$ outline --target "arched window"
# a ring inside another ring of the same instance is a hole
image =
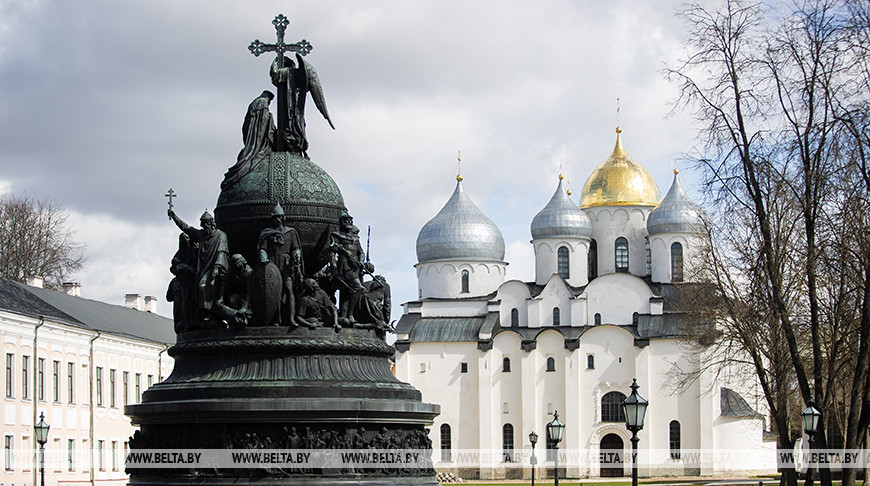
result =
[[[451,427],[447,424],[442,424],[440,428],[440,438],[441,458],[441,462],[452,462],[451,445]]]
[[[469,274],[468,270],[463,270],[461,274],[461,292],[464,293],[468,293],[470,292],[469,287]]]
[[[557,307],[553,309],[553,326],[559,326],[560,324],[560,308]]]
[[[510,372],[511,370],[511,365],[510,358],[508,357],[504,357],[503,360],[503,372]]]
[[[517,308],[512,308],[511,311],[511,327],[518,327],[519,325],[519,313]]]
[[[601,422],[624,422],[625,420],[623,405],[626,396],[620,392],[614,391],[604,395],[601,400]]]
[[[600,313],[596,313],[594,316],[594,325],[601,325],[601,315]]]
[[[513,462],[514,442],[514,429],[512,424],[508,423],[503,426],[503,462]]]
[[[590,355],[587,355],[587,369],[594,369],[594,355]]]
[[[671,245],[671,280],[674,282],[683,282],[683,252],[682,245],[678,242],[676,242]]]
[[[634,312],[632,316],[632,325],[638,325],[639,319],[639,314],[638,312]]]
[[[646,237],[645,240],[646,267],[646,275],[651,275],[652,267],[652,262],[650,242],[648,237]]]
[[[552,356],[547,358],[546,371],[549,372],[554,372],[555,370],[555,360]]]
[[[592,239],[589,246],[587,275],[590,281],[598,276],[598,260],[597,243],[595,239]]]
[[[620,272],[627,273],[629,270],[629,261],[628,240],[623,237],[618,237],[615,242],[615,268],[616,272]]]
[[[681,438],[680,423],[675,420],[670,422],[669,427],[669,441],[670,455],[671,459],[680,459],[681,455]]]
[[[570,260],[569,255],[569,251],[567,247],[562,246],[557,249],[557,265],[558,273],[562,278],[566,279],[570,279],[570,271],[569,264]]]

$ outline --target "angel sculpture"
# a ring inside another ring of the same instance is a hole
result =
[[[279,88],[279,96],[285,96],[287,100],[279,100],[279,110],[286,106],[286,113],[278,113],[279,123],[276,144],[277,151],[299,152],[307,158],[308,142],[305,133],[304,111],[307,94],[310,92],[315,105],[333,129],[335,128],[329,116],[320,82],[316,72],[311,64],[304,60],[298,52],[296,56],[297,64],[287,56],[279,56],[273,62],[270,69],[272,83]],[[285,115],[286,125],[280,123]]]

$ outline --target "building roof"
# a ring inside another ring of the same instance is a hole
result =
[[[558,187],[547,205],[533,218],[530,230],[533,239],[544,238],[583,238],[588,240],[592,234],[592,225],[589,218],[568,196],[563,187],[561,174]]]
[[[442,260],[503,261],[505,253],[505,245],[503,236],[496,224],[486,216],[480,210],[462,189],[461,180],[457,180],[455,191],[437,215],[423,226],[418,235],[416,242],[416,249],[418,262]]]
[[[398,324],[395,333],[400,334],[409,334],[409,341],[417,343],[422,342],[476,342],[481,329],[488,330],[497,327],[498,319],[498,313],[489,313],[484,316],[456,317],[430,317],[424,318],[419,314],[409,314],[403,315]]]
[[[724,417],[753,417],[761,415],[751,407],[745,399],[737,392],[731,389],[724,387],[720,387],[720,414]]]
[[[26,285],[0,277],[0,310],[36,318],[42,317],[79,328],[165,344],[175,344],[174,321],[159,315],[71,295],[51,290]]]
[[[665,233],[701,233],[703,229],[701,209],[690,199],[680,183],[676,169],[672,185],[665,197],[658,206],[648,215],[647,228],[650,235]]]
[[[591,173],[582,190],[580,206],[584,208],[589,207],[611,205],[657,206],[661,198],[659,189],[651,175],[645,168],[631,158],[623,148],[620,137],[621,129],[617,127],[617,140],[612,154]]]

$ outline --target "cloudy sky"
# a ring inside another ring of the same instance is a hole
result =
[[[241,146],[240,128],[247,104],[264,89],[272,89],[268,76],[270,56],[253,57],[246,48],[255,38],[274,43],[273,17],[280,12],[291,18],[287,41],[306,39],[315,47],[307,58],[319,72],[335,131],[311,108],[307,116],[311,158],[335,178],[358,227],[372,227],[371,259],[392,285],[395,320],[401,314],[397,304],[416,298],[415,241],[420,228],[437,213],[455,188],[457,150],[462,152],[463,188],[500,228],[506,240],[509,278],[534,279],[529,223],[554,193],[561,164],[577,198],[589,173],[612,152],[617,122],[622,126],[625,150],[653,174],[663,195],[669,189],[676,155],[685,185],[696,195],[695,178],[685,158],[697,143],[691,117],[684,113],[669,116],[676,93],[660,72],[682,55],[682,23],[673,16],[679,1],[498,0],[257,2],[151,0],[147,2],[100,0],[84,2],[25,0],[0,0],[0,191],[52,199],[69,209],[78,239],[87,244],[88,268],[77,276],[84,297],[122,304],[126,292],[159,296],[161,314],[172,315],[165,298],[169,262],[177,246],[177,230],[166,217],[166,191],[171,186],[178,195],[174,206],[181,217],[195,225],[203,209],[213,210],[225,170],[232,165]]]

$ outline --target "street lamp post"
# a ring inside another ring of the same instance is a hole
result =
[[[810,457],[812,458],[812,452],[813,448],[814,436],[817,431],[818,426],[821,416],[821,412],[814,407],[814,400],[811,398],[808,403],[808,408],[801,413],[802,424],[804,431],[808,436]],[[811,460],[807,468],[806,486],[813,486],[814,466]]]
[[[40,448],[40,467],[41,485],[45,486],[44,450],[44,445],[46,444],[50,427],[44,420],[44,413],[40,412],[40,422],[34,426],[34,431],[35,438]]]
[[[531,446],[531,456],[530,460],[531,466],[531,485],[534,486],[535,482],[535,466],[536,462],[535,451],[535,446],[538,439],[538,435],[533,431],[529,435],[529,439]]]
[[[554,486],[558,486],[559,482],[558,457],[558,445],[562,438],[565,426],[558,419],[558,412],[554,410],[554,416],[552,421],[547,424],[548,435],[550,440],[553,442],[555,455],[555,479]]]
[[[645,415],[648,405],[648,401],[636,393],[639,387],[634,378],[631,387],[632,391],[631,395],[623,401],[623,405],[626,427],[632,434],[631,442],[632,444],[632,486],[637,486],[638,482],[637,455],[637,444],[639,440],[636,433],[643,428]]]

